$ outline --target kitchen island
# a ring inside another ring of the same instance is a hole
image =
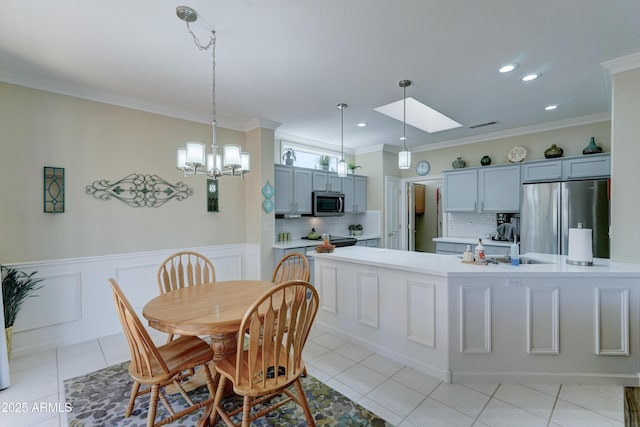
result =
[[[447,382],[493,381],[502,382],[603,383],[638,386],[640,367],[639,327],[640,323],[640,265],[617,263],[597,258],[590,267],[567,265],[565,256],[541,254],[525,254],[532,263],[515,266],[509,264],[465,265],[456,255],[443,255],[362,247],[339,248],[329,254],[313,254],[315,285],[320,295],[317,324],[379,353]]]

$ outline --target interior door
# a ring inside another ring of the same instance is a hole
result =
[[[416,188],[416,184],[412,182],[407,183],[407,228],[408,250],[411,251],[415,251],[416,245],[416,205],[415,200]]]
[[[400,212],[402,208],[400,179],[393,177],[385,177],[385,248],[392,249],[400,249],[400,234],[402,227],[401,220],[402,216]]]

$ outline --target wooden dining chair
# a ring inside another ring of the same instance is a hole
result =
[[[277,265],[273,272],[271,281],[277,284],[293,280],[309,281],[310,277],[310,269],[308,260],[304,254],[297,252],[291,252],[282,258]]]
[[[215,269],[213,263],[205,256],[199,253],[192,251],[182,251],[173,254],[163,261],[160,266],[157,273],[157,280],[159,288],[161,294],[189,286],[197,285],[205,283],[215,282]]]
[[[315,423],[299,378],[305,367],[302,358],[302,352],[318,309],[319,300],[318,293],[310,283],[303,281],[289,281],[282,284],[276,285],[251,305],[246,312],[240,325],[237,352],[220,361],[216,361],[215,368],[221,375],[214,402],[214,412],[221,416],[227,425],[248,427],[253,420],[259,418],[293,400],[302,408],[308,426],[313,427]],[[235,393],[243,397],[243,406],[227,413],[221,403],[227,381],[231,381]],[[251,408],[260,403],[267,403],[268,407],[251,413]],[[242,413],[240,423],[234,423],[231,417]],[[270,399],[280,395],[284,398],[272,403]],[[288,389],[291,385],[295,385],[296,393]],[[245,348],[245,333],[249,334]]]
[[[129,374],[134,381],[128,406],[125,412],[125,417],[129,417],[133,411],[136,398],[150,392],[150,402],[147,417],[147,427],[164,425],[195,411],[213,401],[215,389],[209,365],[214,355],[210,346],[200,338],[193,336],[183,336],[157,348],[116,281],[110,278],[116,310],[129,345],[132,359],[129,368]],[[204,374],[210,397],[200,402],[194,403],[182,386],[183,372],[190,371],[198,367],[202,370]],[[164,387],[170,384],[174,385],[189,406],[176,413],[164,394]],[[160,400],[170,415],[155,423],[158,399]]]
[[[158,270],[157,275],[157,280],[159,288],[161,294],[189,286],[198,285],[205,283],[215,282],[215,269],[213,263],[205,256],[197,252],[191,251],[182,251],[173,254],[163,261]],[[167,342],[174,340],[174,334],[169,334]]]

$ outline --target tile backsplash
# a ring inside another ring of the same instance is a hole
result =
[[[448,230],[447,237],[454,237],[486,238],[493,236],[496,232],[497,225],[495,213],[486,214],[468,213],[448,213]]]
[[[313,227],[319,234],[326,233],[336,236],[349,236],[348,226],[351,224],[361,224],[363,227],[363,235],[374,235],[379,236],[381,233],[380,211],[368,211],[365,213],[352,214],[348,213],[339,217],[323,217],[277,218],[275,221],[275,241],[280,232],[291,232],[291,239],[298,239],[309,234]]]

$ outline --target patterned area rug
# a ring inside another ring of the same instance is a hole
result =
[[[146,416],[149,404],[149,395],[138,397],[133,414],[125,419],[124,414],[130,396],[132,381],[127,371],[129,361],[82,376],[64,381],[66,401],[72,404],[72,411],[67,415],[70,427],[115,426],[146,426]],[[317,426],[390,427],[390,424],[311,376],[306,376],[302,381],[312,414],[314,415]],[[272,413],[253,422],[251,426],[307,426],[302,410],[295,403],[290,402]],[[195,426],[202,413],[203,408],[176,421],[170,425]],[[200,401],[209,395],[205,386],[189,393],[194,401]],[[167,396],[176,411],[185,406],[180,394]],[[242,399],[236,396],[223,401],[226,410],[242,405]],[[159,402],[157,420],[167,415],[164,406]],[[216,427],[226,425],[219,418]]]

